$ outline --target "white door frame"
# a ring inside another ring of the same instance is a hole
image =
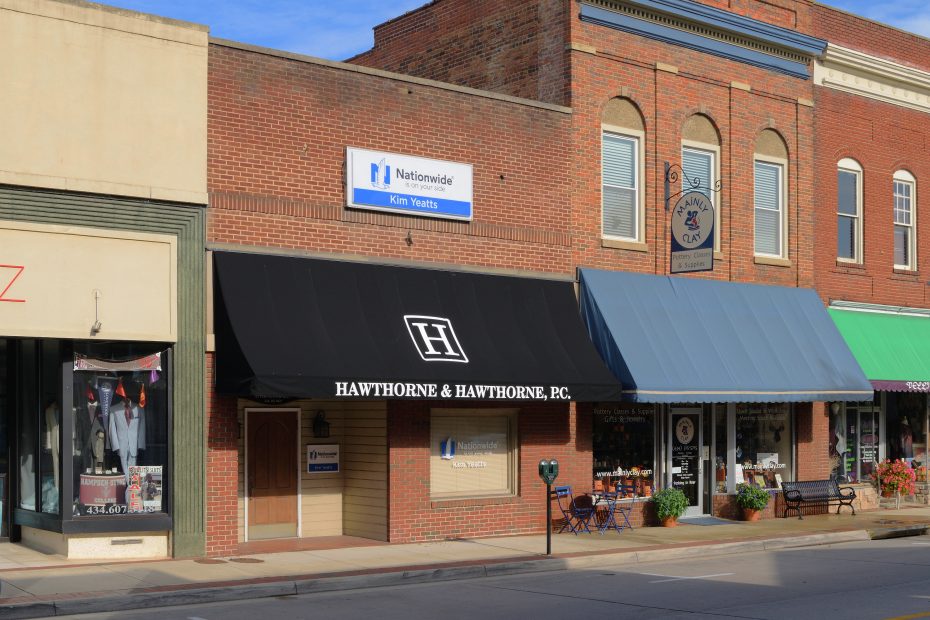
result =
[[[667,417],[668,422],[667,443],[667,474],[666,478],[668,487],[672,487],[672,481],[673,473],[672,469],[673,453],[672,449],[674,428],[673,416],[684,414],[698,416],[697,430],[698,452],[697,458],[698,468],[696,473],[697,479],[697,505],[687,507],[682,517],[696,517],[704,515],[704,465],[703,460],[704,441],[703,432],[704,412],[702,407],[669,407]]]
[[[244,408],[244,437],[243,442],[244,464],[243,490],[244,512],[244,542],[249,542],[249,510],[248,468],[249,462],[248,433],[249,413],[296,413],[297,429],[296,437],[297,467],[296,475],[297,485],[296,499],[297,503],[297,537],[302,538],[302,507],[301,494],[302,490],[301,445],[302,430],[301,425],[301,408]]]

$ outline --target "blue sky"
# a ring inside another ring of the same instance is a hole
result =
[[[209,25],[213,36],[336,60],[342,60],[372,47],[372,29],[375,25],[426,3],[428,0],[144,0],[103,0],[106,4]],[[827,4],[926,36],[930,36],[930,2],[926,0],[826,0]]]

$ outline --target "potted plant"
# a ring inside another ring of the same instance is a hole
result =
[[[744,483],[738,483],[736,499],[737,505],[742,509],[744,521],[758,521],[761,517],[761,513],[768,504],[771,496],[768,491],[756,486]]]
[[[887,459],[878,464],[877,473],[882,495],[886,497],[901,496],[909,496],[914,494],[916,490],[916,473],[904,459],[891,460]]]
[[[681,490],[673,487],[669,487],[656,491],[652,497],[658,519],[659,519],[664,527],[673,527],[677,525],[677,520],[684,512],[688,505],[687,498]]]

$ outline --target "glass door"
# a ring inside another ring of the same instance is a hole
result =
[[[689,506],[683,516],[688,517],[703,515],[703,468],[702,457],[703,435],[702,408],[671,408],[670,412],[669,437],[669,482],[672,487],[680,489],[686,496]]]

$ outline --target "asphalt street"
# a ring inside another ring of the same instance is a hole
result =
[[[756,619],[930,619],[930,536],[897,539],[644,564],[528,574],[437,583],[157,609],[145,611],[72,616],[74,620],[234,620],[321,619],[332,620],[366,618],[385,620],[425,618],[484,620],[521,617],[544,620],[620,618],[653,619],[749,618]]]

